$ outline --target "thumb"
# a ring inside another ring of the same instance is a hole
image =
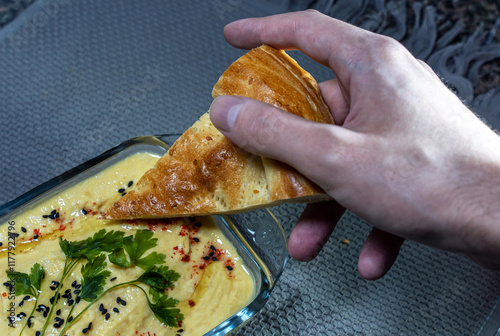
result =
[[[219,130],[239,147],[257,155],[275,159],[289,164],[320,185],[325,186],[325,182],[330,179],[332,170],[336,164],[342,164],[345,151],[345,140],[352,132],[338,126],[310,121],[279,109],[263,102],[240,96],[220,96],[215,99],[210,108],[211,121]]]

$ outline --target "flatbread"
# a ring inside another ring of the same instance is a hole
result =
[[[206,113],[180,137],[160,160],[137,183],[134,188],[109,208],[104,217],[111,219],[158,218],[230,213],[236,213],[276,205],[286,201],[299,202],[313,202],[331,199],[321,189],[291,167],[283,163],[251,154],[235,146],[232,142],[216,129],[209,119],[210,114]],[[310,74],[305,71],[290,57],[283,51],[265,45],[258,48],[253,49],[233,63],[223,74],[214,87],[212,94],[214,98],[220,95],[238,95],[260,100],[299,116],[313,121],[325,123],[334,123],[332,116],[320,93],[319,86]]]

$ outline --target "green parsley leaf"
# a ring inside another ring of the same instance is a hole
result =
[[[168,266],[155,266],[143,273],[137,280],[138,281],[148,285],[153,288],[159,291],[163,291],[167,288],[173,287],[173,282],[177,280],[181,276],[176,271],[168,269]]]
[[[164,254],[158,253],[156,252],[152,252],[147,256],[136,261],[135,262],[136,266],[137,266],[145,270],[149,269],[155,265],[162,264],[165,262],[166,255]]]
[[[92,302],[97,299],[97,298],[102,292],[107,278],[111,275],[110,271],[106,270],[107,263],[106,262],[106,254],[101,254],[93,260],[88,261],[87,263],[82,266],[81,271],[83,277],[81,291],[79,295],[82,299],[87,301]]]
[[[143,258],[141,258],[147,250],[151,249],[157,245],[157,238],[152,238],[154,234],[151,230],[137,230],[134,236],[127,236],[122,239],[123,249],[119,248],[109,255],[110,262],[122,267],[127,267],[135,265],[145,270],[147,270],[156,265],[164,263],[166,257],[164,254],[153,252]],[[131,261],[127,260],[124,251],[126,251]]]
[[[160,290],[153,288],[155,287],[150,287],[149,292],[149,293],[151,297],[153,302],[157,302],[160,300],[161,296],[165,295],[165,291],[164,290]]]
[[[44,268],[38,263],[36,263],[32,266],[31,271],[29,277],[30,278],[31,286],[33,286],[34,290],[38,292],[39,291],[40,291],[42,279],[44,278],[44,273],[45,275]]]
[[[161,295],[156,302],[153,303],[148,301],[148,305],[155,315],[159,321],[169,326],[174,327],[178,327],[178,322],[183,320],[184,317],[180,310],[175,308],[178,302],[178,300],[169,297],[165,295]]]
[[[108,256],[110,262],[124,268],[131,266],[131,264],[127,259],[124,248],[119,248],[114,251],[110,254]]]
[[[14,271],[6,271],[7,275],[14,283],[15,294],[16,296],[23,295],[27,295],[36,296],[39,294],[34,292],[34,290],[31,284],[30,278],[28,274]]]
[[[114,231],[114,230],[107,232],[104,228],[94,234],[94,236],[81,241],[76,241],[70,242],[60,237],[59,240],[59,244],[65,255],[69,258],[78,259],[83,258],[89,260],[96,258],[101,252],[111,252],[122,246],[122,240],[125,232],[120,231]]]
[[[158,238],[153,238],[154,232],[147,230],[137,230],[132,241],[126,238],[131,238],[131,236],[125,238],[123,243],[125,248],[131,259],[131,260],[135,261],[142,257],[143,254],[148,250],[156,246]]]

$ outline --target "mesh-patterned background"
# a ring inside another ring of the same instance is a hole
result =
[[[103,1],[38,0],[18,18],[0,30],[0,183],[0,204],[5,202],[128,138],[139,135],[182,132],[209,108],[211,88],[225,68],[244,52],[230,47],[221,36],[224,24],[242,17],[265,15],[284,10],[270,4],[260,8],[251,0],[185,1]],[[406,243],[395,266],[384,279],[374,282],[363,281],[357,273],[356,262],[361,247],[370,227],[349,213],[343,219],[320,255],[308,264],[290,261],[270,300],[261,313],[240,331],[240,335],[473,335],[480,331],[500,295],[500,275],[479,268],[461,256],[435,250],[413,243]],[[301,206],[286,205],[273,209],[288,233],[301,212]],[[298,53],[293,53],[294,57],[320,81],[330,77],[332,73]],[[342,239],[349,239],[351,244],[340,244]]]

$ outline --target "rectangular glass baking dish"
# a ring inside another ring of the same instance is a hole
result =
[[[263,308],[269,297],[286,264],[288,258],[286,236],[280,224],[272,213],[266,208],[245,213],[234,215],[217,215],[212,217],[224,234],[233,244],[255,279],[256,287],[252,301],[248,305],[204,335],[210,336],[232,334],[239,329]],[[157,136],[143,136],[130,139],[112,148],[98,156],[44,183],[0,207],[0,223],[7,223],[9,219],[25,209],[35,205],[42,200],[94,175],[131,155],[141,152],[147,152],[161,156],[166,152],[175,139],[175,135],[159,135]]]

